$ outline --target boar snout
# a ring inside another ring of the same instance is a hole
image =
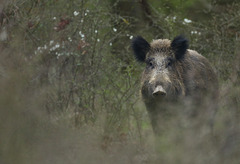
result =
[[[154,89],[153,94],[152,92],[153,97],[162,97],[166,96],[166,92],[163,88],[163,87],[159,85],[160,86],[158,86]]]

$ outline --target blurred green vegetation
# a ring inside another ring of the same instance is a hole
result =
[[[236,0],[165,0],[161,1],[145,0],[132,0],[128,1],[118,0],[13,0],[9,1],[0,1],[0,80],[1,87],[0,104],[0,163],[7,164],[20,163],[174,163],[225,163],[238,164],[240,160],[240,135],[239,131],[240,95],[239,79],[240,73],[240,30],[240,3]],[[180,131],[178,124],[185,119],[179,116],[168,125],[170,131],[155,141],[146,110],[139,97],[139,90],[141,73],[144,67],[135,61],[130,48],[131,38],[137,35],[141,35],[149,41],[158,38],[165,38],[172,39],[178,34],[183,34],[190,40],[190,47],[209,59],[218,74],[220,85],[220,96],[219,109],[214,123],[215,139],[214,145],[209,144],[209,137],[204,135],[204,131]],[[209,146],[203,148],[200,144]]]

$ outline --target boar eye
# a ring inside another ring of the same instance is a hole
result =
[[[153,64],[151,60],[148,65],[151,67],[153,66]]]
[[[167,60],[167,64],[166,67],[168,67],[172,65],[173,61],[173,59],[172,58],[168,58]]]
[[[146,64],[147,62],[147,67],[152,68],[154,68],[154,65],[152,60],[150,59],[151,60],[147,60],[147,61]]]

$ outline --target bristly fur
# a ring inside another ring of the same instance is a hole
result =
[[[183,59],[187,49],[188,49],[188,40],[182,36],[181,35],[176,37],[175,37],[171,44],[171,46],[175,54],[176,59],[179,60]]]
[[[144,62],[146,57],[147,52],[150,50],[150,45],[145,39],[140,36],[135,37],[132,41],[132,49],[133,49],[136,60],[140,62]]]

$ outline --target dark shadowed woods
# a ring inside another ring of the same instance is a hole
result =
[[[240,111],[240,48],[240,3],[236,0],[189,0],[182,2],[175,0],[156,1],[152,0],[133,0],[129,1],[115,0],[104,1],[100,0],[17,0],[5,1],[1,0],[0,5],[0,132],[0,164],[49,163],[169,163],[214,163],[223,164],[227,163],[236,164],[240,163],[240,133],[239,129]],[[147,112],[139,97],[140,79],[144,66],[136,62],[130,47],[131,41],[134,36],[141,35],[149,41],[159,38],[173,39],[178,34],[183,34],[189,39],[190,47],[203,55],[212,63],[218,76],[220,91],[218,106],[213,129],[214,133],[213,137],[206,135],[204,127],[197,129],[183,129],[188,125],[204,123],[204,116],[191,120],[185,120],[179,110],[166,126],[167,132],[159,138],[154,136]]]

